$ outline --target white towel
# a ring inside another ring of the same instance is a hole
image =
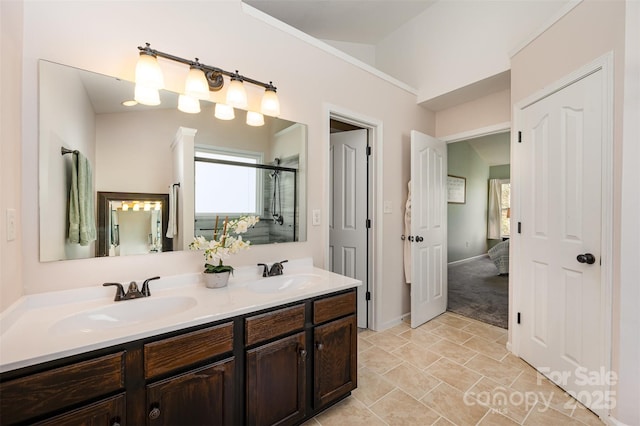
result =
[[[177,185],[171,185],[169,193],[169,216],[166,237],[171,239],[175,237],[178,231],[177,224]]]
[[[408,195],[405,207],[404,221],[405,225],[404,234],[405,234],[404,245],[404,266],[405,280],[406,284],[411,284],[411,243],[409,240],[409,236],[411,232],[411,180],[408,183]]]

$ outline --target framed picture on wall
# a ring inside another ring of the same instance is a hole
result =
[[[464,204],[466,201],[466,178],[452,175],[447,175],[447,199],[448,203],[459,204]]]

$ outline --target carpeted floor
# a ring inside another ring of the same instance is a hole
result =
[[[496,267],[488,256],[462,263],[448,266],[448,303],[447,310],[465,316],[506,329],[508,325],[508,275],[500,276]]]

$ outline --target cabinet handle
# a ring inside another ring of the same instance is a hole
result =
[[[316,346],[318,350],[322,350],[324,349],[324,345],[322,343],[318,342],[316,345]]]
[[[119,419],[113,419],[111,425],[112,426],[121,426],[120,421],[119,423]]]
[[[301,349],[299,353],[301,358],[306,358],[307,353],[306,349]]]
[[[150,418],[148,419],[154,420],[160,417],[160,410],[158,407],[154,407],[149,413],[148,417]]]

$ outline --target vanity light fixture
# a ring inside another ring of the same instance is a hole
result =
[[[263,114],[252,111],[247,111],[246,122],[247,125],[252,126],[260,126],[264,125],[264,118]]]
[[[145,202],[144,205],[144,211],[150,211],[151,209],[151,203],[149,202]]]
[[[199,113],[201,111],[199,99],[186,95],[180,93],[178,100],[178,109],[183,112],[193,114]]]
[[[128,211],[129,207],[128,203],[123,201],[122,204],[122,211]]]
[[[243,83],[249,83],[265,89],[261,104],[261,113],[265,115],[276,116],[280,114],[280,107],[275,87],[270,80],[268,84],[239,74],[237,70],[233,73],[222,69],[200,63],[198,58],[192,61],[150,48],[150,44],[146,43],[144,47],[139,46],[140,55],[136,69],[136,79],[135,100],[146,105],[156,105],[160,103],[158,90],[164,87],[164,82],[160,68],[157,61],[158,57],[185,64],[190,67],[189,74],[185,83],[185,94],[197,99],[209,99],[209,91],[219,91],[225,84],[225,76],[229,78],[230,82],[227,92],[226,102],[232,107],[246,108],[248,104],[247,93]]]
[[[232,106],[220,103],[215,103],[214,116],[221,120],[234,120],[235,116],[234,110]]]
[[[140,207],[139,202],[135,201],[134,202],[133,207],[133,211],[139,211],[140,209]]]

